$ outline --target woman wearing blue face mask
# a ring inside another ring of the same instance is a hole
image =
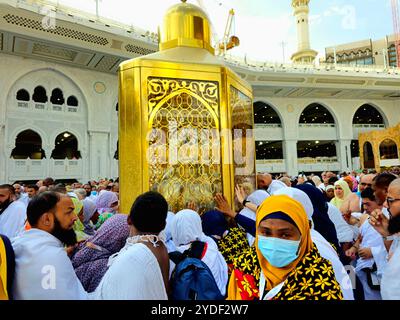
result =
[[[274,300],[342,300],[343,295],[334,273],[331,263],[320,255],[316,247],[311,240],[310,227],[306,213],[302,205],[297,201],[285,195],[276,195],[268,198],[260,205],[257,211],[256,222],[257,229],[256,234],[255,249],[260,269],[259,283],[255,283],[259,299]],[[231,277],[228,289],[228,299],[242,299],[243,281],[249,278],[244,269],[234,271]]]
[[[316,247],[311,240],[310,228],[306,212],[301,204],[287,196],[283,195],[271,197],[262,203],[257,212],[257,230],[256,249],[262,272],[260,278],[260,296],[265,299],[275,299],[279,300],[298,299],[343,299],[340,287],[335,278],[331,263],[325,259],[321,257]]]

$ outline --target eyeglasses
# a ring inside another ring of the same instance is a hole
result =
[[[386,200],[388,204],[389,207],[392,203],[393,203],[397,201],[400,201],[400,199],[396,198],[393,198],[387,197]]]

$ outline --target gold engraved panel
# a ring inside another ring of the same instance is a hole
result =
[[[230,102],[232,113],[232,127],[233,141],[234,157],[233,161],[234,165],[234,184],[250,183],[254,188],[256,183],[255,174],[255,146],[253,132],[253,113],[252,100],[232,85],[230,87]]]
[[[219,87],[218,82],[148,77],[147,81],[149,125],[148,142],[149,182],[150,190],[157,191],[164,195],[170,206],[170,210],[176,212],[187,207],[188,201],[194,201],[199,207],[200,213],[215,208],[213,197],[216,192],[222,192],[222,177],[219,124]]]

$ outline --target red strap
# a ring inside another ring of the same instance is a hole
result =
[[[208,243],[206,242],[205,242],[203,251],[202,252],[200,259],[204,259],[203,258],[205,255],[208,247]]]

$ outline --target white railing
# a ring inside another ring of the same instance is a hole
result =
[[[298,163],[302,164],[306,164],[325,163],[329,163],[338,162],[338,158],[336,157],[319,157],[313,158],[309,157],[305,157],[303,158],[298,158]]]
[[[263,159],[259,160],[256,160],[256,168],[258,172],[267,172],[276,173],[285,172],[286,170],[285,160],[283,159]]]
[[[10,181],[20,180],[24,180],[37,179],[41,178],[45,175],[47,166],[47,160],[45,159],[40,160],[32,159],[12,159],[12,158],[8,160],[9,176]]]
[[[384,167],[399,166],[400,164],[400,160],[398,159],[380,159],[380,166]]]
[[[335,127],[335,124],[330,123],[330,124],[313,123],[300,123],[299,126],[301,128],[330,128]]]
[[[17,104],[18,108],[29,108],[29,102],[22,101],[18,101]]]
[[[102,30],[116,34],[127,36],[128,35],[137,37],[137,38],[152,44],[157,45],[158,43],[158,33],[148,31],[138,27],[121,23],[117,21],[86,12],[77,8],[72,8],[74,7],[59,4],[58,1],[40,0],[15,0],[15,6],[28,10],[41,13],[42,12],[47,12],[51,7],[57,14],[56,18],[60,18],[63,16],[68,19],[72,19],[79,24],[93,24],[97,27],[102,29]],[[101,6],[100,1],[98,6]]]
[[[311,172],[316,171],[336,171],[340,170],[340,164],[338,161],[337,157],[323,157],[311,158],[308,157],[304,158],[299,158],[298,161],[298,170],[301,171]]]
[[[256,164],[284,164],[284,159],[259,159],[261,160],[256,160]]]
[[[382,65],[358,65],[338,64],[321,62],[313,64],[299,63],[289,63],[273,62],[252,60],[246,57],[240,57],[227,54],[223,59],[229,64],[236,66],[240,66],[249,69],[260,71],[286,72],[289,73],[304,73],[313,74],[319,72],[330,72],[334,71],[338,72],[367,73],[382,73],[396,75],[400,75],[400,68],[388,66],[386,67]]]
[[[283,126],[280,124],[261,124],[255,123],[255,128],[280,128]]]
[[[9,181],[24,180],[38,180],[48,175],[56,179],[81,179],[83,176],[83,166],[82,159],[43,159],[39,160],[33,159],[11,159],[8,160],[9,176]]]
[[[52,105],[52,110],[55,111],[64,111],[64,105]]]
[[[23,101],[17,101],[17,106],[19,109],[30,110],[34,109],[35,110],[48,110],[56,112],[61,112],[78,113],[79,111],[79,107],[64,105],[66,104],[60,105],[53,104],[46,102],[48,103],[43,103],[31,101],[27,102]]]
[[[385,128],[385,125],[383,124],[353,124],[353,128]]]
[[[46,110],[48,109],[47,104],[48,103],[36,103],[35,101],[34,106],[34,108],[38,110]]]
[[[67,112],[75,112],[75,114],[78,110],[78,107],[68,106],[67,107]]]
[[[50,159],[50,172],[52,177],[60,179],[69,179],[73,178],[78,179],[83,176],[83,164],[81,159]]]

